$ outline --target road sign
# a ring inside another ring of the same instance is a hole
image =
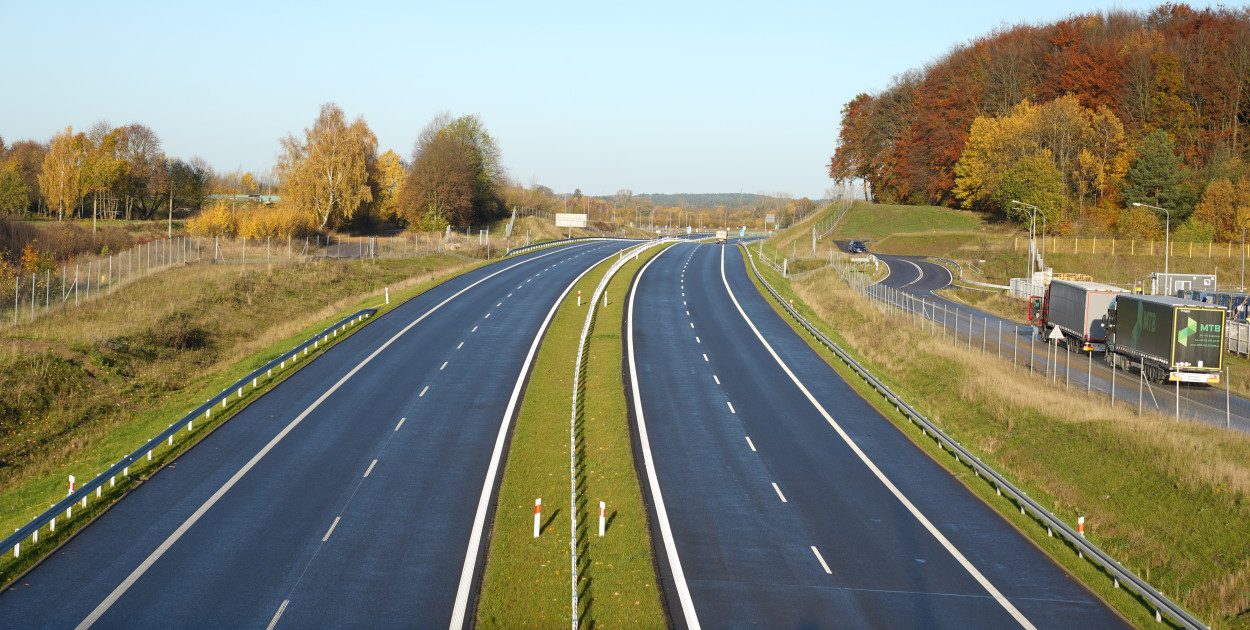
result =
[[[686,229],[686,234],[688,235],[692,233],[692,228],[691,226],[687,226]]]
[[[587,226],[587,214],[556,213],[555,225],[558,227],[576,227],[583,228]]]
[[[1062,339],[1064,335],[1058,327],[1054,327],[1048,337],[1052,340],[1056,340]]]

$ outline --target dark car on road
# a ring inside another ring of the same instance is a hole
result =
[[[867,251],[866,245],[862,241],[854,240],[849,242],[848,249],[850,253],[866,253]]]

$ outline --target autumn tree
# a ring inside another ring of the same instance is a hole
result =
[[[0,165],[0,217],[23,212],[27,209],[29,200],[29,189],[22,179],[16,163],[11,160],[4,160]]]
[[[119,152],[126,168],[121,184],[121,190],[124,200],[124,216],[128,221],[137,207],[142,218],[151,218],[162,201],[167,198],[169,190],[167,161],[162,149],[161,140],[151,128],[135,123],[122,128]]]
[[[1223,178],[1212,181],[1208,186],[1196,206],[1191,219],[1203,222],[1214,227],[1214,239],[1221,241],[1237,241],[1241,238],[1244,227],[1250,224],[1250,173],[1243,176],[1235,182]]]
[[[397,200],[399,214],[411,225],[424,230],[437,230],[449,225],[460,227],[468,225],[473,220],[474,210],[473,198],[477,182],[472,148],[458,135],[444,127],[418,141],[412,165]]]
[[[86,135],[82,168],[82,179],[85,192],[92,196],[92,228],[94,233],[98,214],[100,195],[107,192],[124,177],[127,170],[127,164],[121,155],[122,138],[124,131],[120,128],[112,128],[105,122],[101,121],[92,127]]]
[[[55,208],[59,219],[63,218],[66,210],[71,210],[82,194],[82,182],[83,134],[74,135],[72,127],[67,127],[55,135],[43,160],[39,182],[40,188],[45,197],[50,208]]]
[[[1008,217],[1023,223],[1028,219],[1029,215],[1027,211],[1013,207],[1012,201],[1018,201],[1035,206],[1045,215],[1047,224],[1052,231],[1057,231],[1064,195],[1062,175],[1050,155],[1049,150],[1043,149],[1041,152],[1020,158],[1004,173],[995,191],[995,199],[999,206],[1004,209]]]
[[[406,176],[406,172],[400,156],[393,150],[387,150],[378,157],[371,179],[374,183],[373,199],[372,204],[374,214],[381,219],[395,223],[400,219],[399,204],[399,195]]]
[[[321,106],[320,113],[312,128],[305,128],[302,140],[291,134],[281,141],[281,153],[275,170],[282,188],[284,199],[309,212],[316,218],[319,228],[332,227],[350,219],[373,199],[368,179],[370,166],[376,159],[377,141],[362,116],[348,124],[341,108],[331,102]]]

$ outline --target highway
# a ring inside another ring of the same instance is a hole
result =
[[[766,303],[747,277],[738,247],[679,243],[651,260],[635,279],[626,313],[627,388],[637,433],[637,456],[651,515],[654,542],[670,615],[679,628],[1012,628],[1126,627],[1123,621],[918,448],[844,382]]]
[[[195,628],[456,627],[471,614],[484,555],[483,533],[490,525],[501,455],[537,342],[558,300],[584,270],[621,249],[621,242],[591,242],[535,252],[498,262],[452,279],[371,322],[255,401],[185,454],[149,478],[0,596],[0,626],[17,628],[158,627]]]
[[[954,280],[950,272],[942,265],[912,256],[876,255],[889,268],[889,273],[877,286],[894,290],[890,297],[903,309],[920,314],[937,325],[939,335],[944,324],[948,330],[948,339],[955,343],[954,330],[958,330],[960,345],[965,347],[970,335],[972,350],[979,351],[983,342],[988,352],[1018,357],[1018,364],[1050,375],[1053,381],[1080,390],[1088,389],[1108,396],[1112,389],[1112,370],[1103,362],[1101,352],[1089,360],[1088,354],[1067,353],[1065,345],[1048,344],[1031,334],[1034,328],[994,316],[937,295],[932,292],[950,286]],[[1250,433],[1250,401],[1228,395],[1225,388],[1191,384],[1162,384],[1143,381],[1138,372],[1115,371],[1115,393],[1117,400],[1165,414],[1177,414],[1177,393],[1179,388],[1179,415],[1214,426],[1227,427]],[[1026,314],[1027,304],[1020,300],[1021,315]]]

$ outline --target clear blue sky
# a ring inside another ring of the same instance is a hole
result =
[[[0,101],[0,134],[6,142],[29,138],[45,141],[67,124],[83,130],[102,119],[116,126],[137,121],[156,130],[169,156],[205,158],[216,170],[269,171],[281,137],[311,125],[322,103],[334,101],[351,117],[363,115],[378,137],[380,150],[393,149],[408,158],[417,134],[438,111],[479,115],[498,142],[511,177],[527,185],[533,181],[560,191],[607,195],[625,187],[637,193],[780,192],[817,198],[831,185],[824,168],[835,148],[841,107],[857,93],[881,90],[893,75],[929,62],[954,47],[998,27],[1024,22],[1045,22],[1079,12],[1150,8],[1156,3],[1099,4],[1069,0],[1042,3],[877,1],[873,2],[645,2],[622,3],[424,2],[104,2],[0,0],[0,57],[6,61]]]

